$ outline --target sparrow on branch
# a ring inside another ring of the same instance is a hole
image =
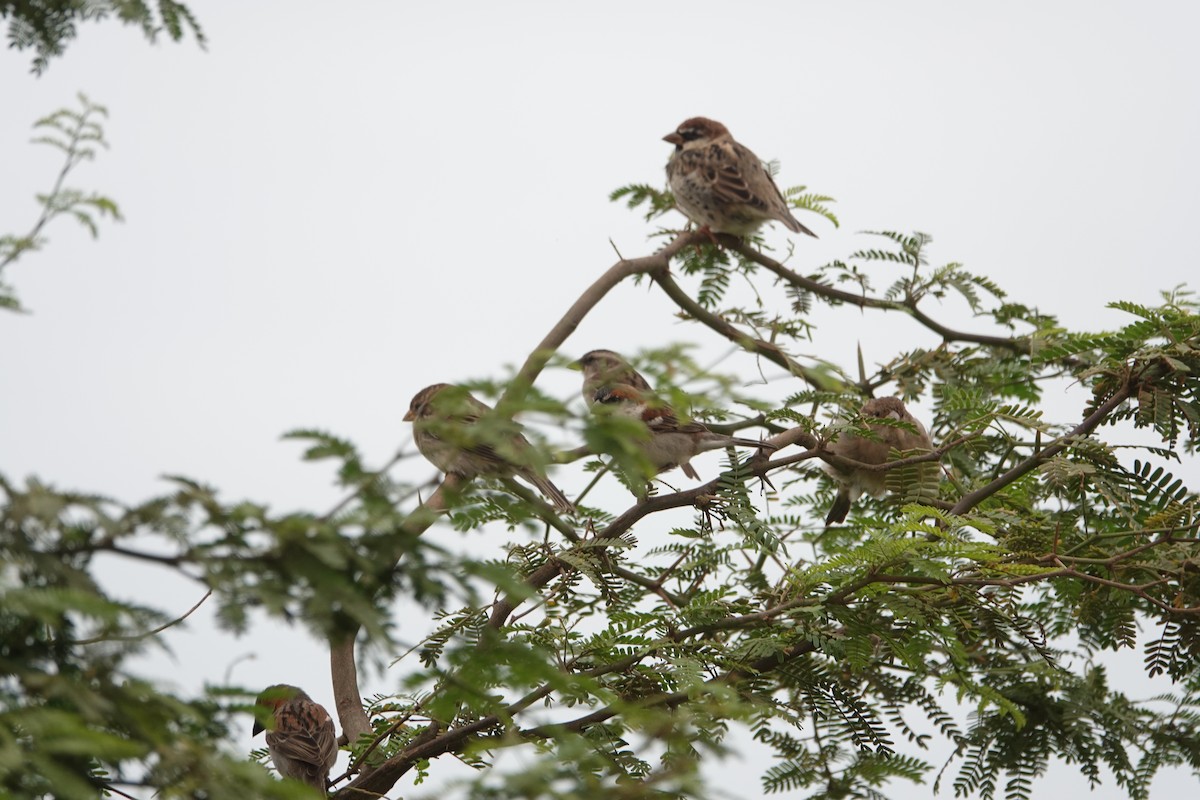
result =
[[[923,424],[909,413],[904,404],[897,396],[869,399],[860,409],[860,416],[867,420],[870,429],[877,438],[867,438],[848,431],[842,431],[828,447],[830,453],[865,464],[878,465],[888,463],[890,451],[933,450],[933,444]],[[886,471],[875,471],[859,469],[843,469],[828,463],[822,463],[823,469],[839,483],[838,495],[826,518],[826,525],[843,522],[853,504],[864,491],[877,499],[886,493]],[[870,419],[885,419],[907,424],[912,428],[870,423]]]
[[[493,409],[474,397],[463,387],[440,383],[425,388],[415,395],[403,419],[413,423],[413,437],[417,448],[428,461],[447,474],[456,474],[467,480],[480,476],[504,477],[519,476],[535,486],[561,513],[574,513],[575,507],[548,478],[537,463],[533,446],[521,432],[521,426],[514,421],[495,418],[479,423]]]
[[[772,220],[780,221],[791,231],[817,237],[814,233],[795,219],[785,199],[761,161],[752,151],[737,142],[722,123],[702,117],[685,120],[676,131],[662,138],[676,147],[666,166],[668,182],[679,210],[693,222],[713,232],[743,236],[753,233],[765,222]]]
[[[328,774],[336,759],[337,748],[334,724],[328,712],[298,687],[279,683],[266,689],[256,699],[257,705],[270,710],[262,712],[266,722],[259,718],[254,722],[252,736],[266,729],[265,738],[272,762],[281,776],[303,782],[320,791],[322,796],[327,794]]]
[[[699,480],[699,476],[690,463],[691,458],[706,451],[736,446],[775,450],[773,445],[760,441],[729,436],[714,432],[698,422],[681,423],[669,405],[654,395],[647,381],[617,353],[606,350],[592,350],[573,364],[582,371],[584,376],[582,394],[592,413],[612,413],[638,420],[645,426],[648,435],[636,443],[644,456],[658,474],[679,466],[690,479]]]

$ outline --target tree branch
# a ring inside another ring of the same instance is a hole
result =
[[[583,293],[530,354],[497,403],[497,410],[504,409],[511,415],[512,407],[519,404],[553,354],[577,328],[584,318],[611,290],[628,277],[641,274],[659,275],[667,273],[671,259],[683,248],[707,239],[698,232],[686,232],[680,234],[663,248],[650,256],[620,260],[613,265]]]
[[[682,289],[667,272],[653,273],[653,279],[674,303],[687,314],[740,347],[764,357],[818,389],[837,391],[843,387],[826,376],[802,365],[790,358],[778,345],[753,337],[737,328],[720,316],[704,308]]]
[[[699,232],[681,234],[661,250],[649,256],[632,259],[621,259],[589,286],[531,353],[496,405],[498,413],[511,415],[551,356],[577,328],[587,314],[619,283],[632,275],[664,273],[669,269],[670,259],[682,248],[704,238]],[[362,708],[354,657],[355,631],[331,643],[331,675],[338,714],[344,735],[352,743],[363,733],[372,730]],[[447,509],[446,494],[459,489],[461,480],[456,476],[448,475],[436,492],[404,521],[403,528],[409,535],[419,536]],[[558,566],[552,562],[537,573],[538,585],[545,585],[558,571]],[[551,515],[560,531],[565,523]],[[404,555],[401,549],[395,556],[396,564]],[[390,783],[380,788],[385,792],[395,782]],[[365,771],[360,780],[368,779]]]
[[[160,633],[184,621],[202,605],[213,594],[210,587],[201,598],[189,609],[179,617],[169,621],[149,631],[131,635],[107,636],[98,636],[87,639],[71,641],[67,644],[76,645],[88,645],[102,642],[115,641],[137,641]]]
[[[1120,388],[1072,431],[1058,439],[1055,443],[1032,455],[989,483],[962,497],[951,509],[952,514],[963,514],[1040,465],[1069,447],[1072,441],[1087,436],[1127,399],[1136,391],[1137,382],[1130,376]]]
[[[1006,349],[1017,354],[1028,353],[1032,342],[1028,337],[1012,338],[956,331],[938,323],[917,308],[915,302],[905,303],[848,292],[827,285],[801,275],[762,253],[737,237],[721,236],[721,243],[755,263],[767,269],[789,284],[827,299],[859,307],[905,312],[947,341],[962,341]]]

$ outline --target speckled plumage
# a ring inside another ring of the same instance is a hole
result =
[[[790,231],[817,236],[793,216],[785,199],[761,161],[753,152],[733,139],[727,128],[719,122],[696,116],[681,123],[677,130],[662,138],[676,147],[666,167],[668,182],[679,210],[694,222],[712,231],[742,236],[752,233],[768,220],[781,221]]]
[[[327,792],[328,774],[336,759],[337,750],[336,735],[332,719],[326,710],[299,688],[279,683],[264,690],[257,698],[257,704],[271,709],[271,721],[268,726],[256,720],[252,734],[266,730],[266,742],[273,764],[282,776],[303,782],[319,790],[324,796]]]

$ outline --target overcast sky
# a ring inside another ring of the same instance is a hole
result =
[[[189,42],[148,46],[134,29],[91,24],[40,79],[28,74],[30,54],[1,51],[0,233],[24,233],[37,215],[33,194],[50,186],[60,165],[56,151],[28,144],[33,120],[86,94],[108,108],[108,151],[73,175],[71,185],[113,196],[127,219],[93,239],[64,221],[47,231],[50,245],[5,272],[32,316],[0,315],[0,472],[135,501],[166,491],[162,473],[185,474],[276,507],[324,510],[337,498],[327,469],[298,462],[299,446],[277,438],[293,427],[321,427],[355,439],[376,463],[383,463],[409,436],[401,417],[414,391],[431,382],[501,375],[503,365],[519,363],[580,292],[622,253],[647,254],[650,226],[606,196],[625,182],[663,183],[667,133],[689,115],[716,117],[762,157],[780,161],[779,182],[833,195],[842,227],[802,215],[821,239],[800,241],[794,263],[801,272],[865,245],[864,229],[931,232],[934,262],[958,261],[1075,328],[1115,327],[1128,319],[1103,305],[1117,299],[1156,305],[1160,291],[1197,279],[1192,233],[1200,212],[1200,7],[1190,3],[672,2],[541,3],[195,2],[191,4],[210,41],[206,52]],[[246,686],[289,679],[329,703],[326,656],[299,630],[271,628],[252,641],[215,633],[202,610],[191,628],[170,638],[180,658],[163,672],[187,691],[221,675],[243,653],[257,654],[232,672]],[[658,293],[629,285],[616,290],[568,341],[568,355],[599,347],[630,351],[681,340],[723,350],[704,330],[678,324]],[[812,354],[850,365],[860,342],[868,363],[885,362],[902,347],[935,342],[909,321],[843,309],[821,315]],[[553,369],[538,384],[566,398],[578,390],[578,375]],[[1161,777],[1156,795],[1195,789],[1191,776]],[[1043,786],[1078,791],[1087,783],[1065,768]],[[198,599],[189,585],[160,606],[181,612]],[[743,797],[750,776],[725,774],[731,793]],[[892,797],[928,797],[928,787],[896,786]],[[414,478],[431,472],[415,459],[399,469]],[[948,305],[944,318],[964,321],[962,306]],[[1111,784],[1092,796],[1118,797]]]

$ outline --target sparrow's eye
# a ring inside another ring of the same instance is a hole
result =
[[[686,141],[693,141],[700,138],[700,132],[694,128],[686,128],[678,131],[679,135]]]

